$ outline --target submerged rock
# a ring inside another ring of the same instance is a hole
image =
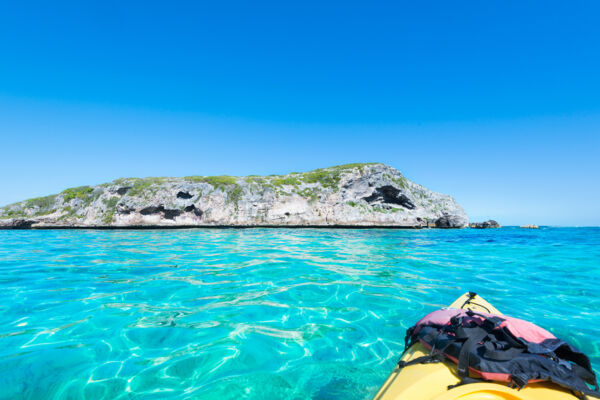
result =
[[[123,178],[106,184],[68,189],[59,194],[25,201],[0,208],[0,228],[101,227],[126,227],[243,226],[355,226],[463,228],[469,224],[466,214],[452,197],[431,191],[405,178],[400,171],[383,164],[351,164],[286,175],[237,177],[225,176],[191,176],[179,178]]]
[[[479,222],[474,222],[469,224],[470,229],[471,228],[479,229],[496,228],[500,228],[502,227],[497,221],[493,220],[487,220],[489,221]]]

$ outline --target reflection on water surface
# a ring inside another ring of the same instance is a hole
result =
[[[596,283],[600,277],[600,228],[556,228],[524,231],[514,227],[497,230],[345,230],[287,229],[123,231],[0,231],[0,384],[3,389],[0,398],[170,399],[195,397],[205,399],[272,398],[362,399],[371,397],[393,367],[403,349],[404,330],[426,312],[448,304],[466,290],[477,291],[505,313],[532,320],[582,348],[592,356],[596,370],[600,370],[600,332],[594,326],[600,316],[600,298]]]

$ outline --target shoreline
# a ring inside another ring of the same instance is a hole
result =
[[[14,227],[6,226],[0,226],[0,230],[163,230],[186,229],[239,229],[266,228],[279,229],[283,228],[298,229],[389,229],[400,230],[445,229],[465,229],[463,228],[441,227],[411,226],[383,225],[174,225],[170,226],[160,225],[132,225],[128,226],[27,226]]]
[[[0,225],[0,231],[19,230],[122,230],[170,230],[193,229],[333,229],[348,230],[353,229],[368,230],[377,229],[400,230],[475,230],[480,231],[483,229],[468,227],[439,227],[417,226],[379,225],[355,225],[349,224],[315,225],[278,225],[267,224],[263,225],[141,225],[119,226],[61,226],[57,225],[51,226],[12,226]],[[600,226],[593,225],[587,226],[564,226],[540,225],[539,228],[593,228],[600,229]],[[482,230],[496,230],[509,228],[523,230],[527,229],[517,225],[505,225],[500,228],[484,229]]]

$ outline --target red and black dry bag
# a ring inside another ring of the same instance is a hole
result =
[[[557,338],[549,332],[529,322],[511,317],[482,313],[461,309],[440,309],[429,314],[408,329],[405,341],[406,349],[418,341],[432,351],[428,355],[407,362],[399,361],[400,367],[418,363],[439,362],[447,359],[457,364],[458,373],[462,384],[485,381],[495,381],[506,382],[519,388],[533,382],[550,381],[572,390],[578,397],[583,398],[587,395],[599,396],[597,380],[588,357],[569,344]]]

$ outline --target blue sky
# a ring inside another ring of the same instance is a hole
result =
[[[494,217],[504,224],[600,225],[600,26],[597,22],[600,6],[597,2],[328,2],[312,2],[108,2],[4,2],[0,7],[0,204],[57,192],[71,186],[100,183],[124,176],[235,175],[285,173],[351,162],[381,161],[400,169],[407,177],[436,191],[451,194],[462,204],[473,221]]]

